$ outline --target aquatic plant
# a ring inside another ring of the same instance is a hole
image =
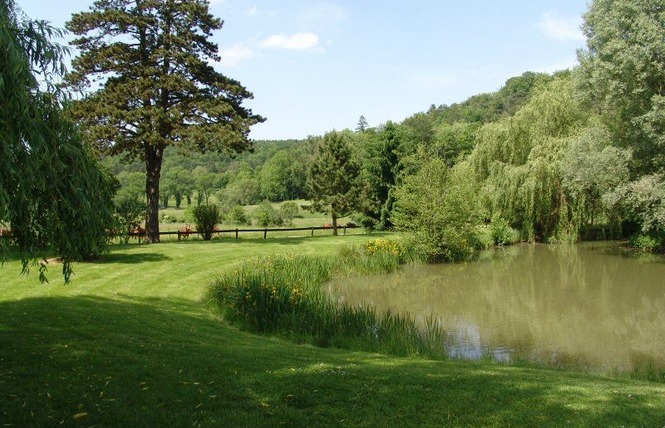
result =
[[[321,285],[338,275],[362,272],[385,272],[396,269],[406,255],[406,250],[395,241],[377,240],[354,247],[346,248],[340,257],[288,256],[272,256],[246,262],[236,270],[218,278],[208,292],[208,298],[220,311],[227,321],[242,328],[265,334],[273,334],[321,346],[331,346],[402,355],[421,355],[441,357],[445,354],[440,326],[434,322],[422,330],[409,315],[390,313],[377,313],[374,308],[367,306],[350,305],[334,301],[322,291]]]

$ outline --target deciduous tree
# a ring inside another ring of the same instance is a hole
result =
[[[585,15],[583,28],[587,38],[587,49],[579,53],[581,78],[580,86],[588,106],[602,113],[606,123],[623,145],[634,149],[635,171],[641,174],[657,171],[662,172],[665,168],[665,83],[665,3],[661,0],[594,0]]]
[[[11,0],[2,0],[0,7],[0,224],[11,224],[13,239],[20,249],[24,271],[28,268],[30,260],[45,254],[47,248],[51,248],[64,259],[63,271],[66,282],[71,274],[71,261],[99,254],[103,249],[105,241],[105,228],[112,224],[112,200],[116,182],[101,170],[93,155],[82,143],[78,129],[62,115],[68,98],[56,89],[51,80],[63,72],[63,48],[50,40],[61,33],[44,22],[32,21],[24,17]],[[5,240],[0,240],[1,252],[5,252]],[[45,280],[43,267],[39,278]]]

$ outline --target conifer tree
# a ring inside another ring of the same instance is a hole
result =
[[[346,216],[358,210],[360,202],[361,185],[360,172],[360,166],[354,157],[350,146],[345,135],[336,131],[332,131],[324,135],[323,143],[319,148],[318,153],[309,168],[307,182],[312,202],[310,209],[314,212],[323,212],[331,214],[333,234],[337,235],[337,219]]]
[[[242,101],[253,96],[240,83],[217,72],[209,62],[219,60],[217,46],[209,40],[215,30],[221,29],[223,22],[210,14],[208,2],[204,0],[97,0],[89,11],[75,14],[67,25],[68,29],[79,37],[71,43],[81,52],[73,62],[73,71],[68,77],[69,84],[87,94],[75,106],[74,117],[86,125],[88,140],[100,151],[112,154],[125,154],[128,158],[141,159],[146,167],[147,220],[146,231],[148,243],[159,241],[159,184],[164,151],[167,146],[175,146],[182,152],[228,151],[238,152],[251,147],[248,137],[250,126],[265,120],[242,106]]]

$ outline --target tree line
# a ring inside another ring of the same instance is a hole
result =
[[[550,242],[630,236],[632,244],[650,250],[663,249],[665,241],[665,177],[665,92],[665,49],[664,6],[657,0],[593,0],[583,18],[588,47],[578,52],[579,66],[556,74],[527,73],[508,80],[498,92],[474,96],[460,104],[433,106],[398,123],[389,122],[372,127],[363,115],[354,130],[342,130],[291,142],[250,142],[249,127],[265,119],[241,106],[252,94],[238,82],[215,71],[208,63],[218,58],[217,47],[208,40],[213,31],[221,29],[222,21],[209,14],[207,2],[175,2],[168,0],[133,2],[111,0],[95,3],[92,11],[75,14],[66,27],[78,37],[72,42],[79,52],[61,85],[38,86],[36,74],[60,75],[63,49],[49,41],[55,30],[17,14],[13,2],[2,0],[2,36],[6,46],[0,83],[3,104],[1,221],[16,230],[26,260],[35,255],[28,250],[48,243],[69,260],[100,251],[101,227],[115,206],[138,200],[146,208],[148,241],[159,241],[159,205],[208,205],[213,201],[231,205],[302,198],[311,199],[310,208],[329,212],[332,220],[350,214],[366,228],[407,230],[431,260],[459,260],[491,241],[502,243],[508,238]],[[84,225],[72,214],[91,207],[104,207]],[[91,232],[75,242],[63,232],[75,225]],[[48,184],[66,197],[60,206],[48,198]],[[84,95],[70,101],[67,91],[78,91]],[[52,175],[71,177],[59,185]],[[48,159],[57,171],[41,168]]]

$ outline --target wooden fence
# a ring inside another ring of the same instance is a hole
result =
[[[314,236],[314,232],[318,230],[323,230],[332,232],[332,227],[323,226],[319,227],[304,227],[282,228],[243,229],[231,229],[217,230],[213,231],[213,235],[230,234],[231,236],[235,235],[235,239],[239,239],[239,235],[242,233],[248,233],[263,234],[263,239],[267,239],[269,232],[281,232],[304,231],[310,232],[310,236]],[[360,227],[355,225],[338,226],[338,234],[341,230],[344,236],[347,234],[347,229],[354,229]],[[178,234],[182,235],[182,232],[174,231],[160,231],[159,235],[161,236],[178,235]],[[146,236],[144,234],[133,232],[128,234],[131,237],[138,238],[139,242]],[[188,233],[195,235],[199,233],[194,230]]]

